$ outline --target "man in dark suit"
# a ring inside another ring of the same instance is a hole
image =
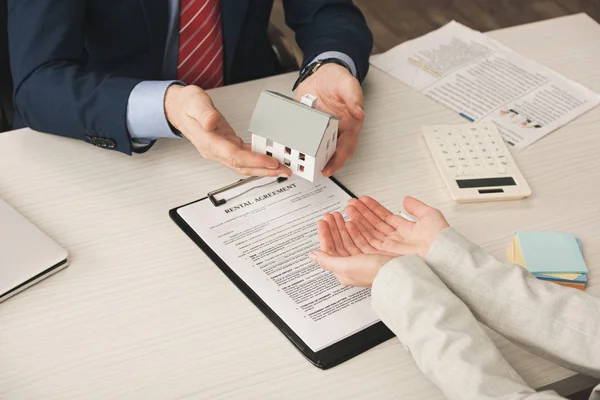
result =
[[[14,84],[15,128],[26,126],[42,131],[85,140],[95,145],[127,153],[145,151],[156,138],[183,136],[189,139],[205,158],[219,161],[245,175],[277,175],[291,172],[272,158],[251,152],[216,109],[204,89],[270,76],[279,72],[278,61],[268,41],[267,30],[273,0],[8,0],[10,53]],[[287,24],[296,31],[296,39],[304,54],[297,97],[309,92],[319,97],[319,107],[342,117],[338,150],[324,171],[328,176],[341,167],[354,151],[364,118],[362,90],[359,83],[367,73],[372,37],[361,13],[349,0],[284,0]]]

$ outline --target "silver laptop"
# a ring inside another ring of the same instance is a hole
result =
[[[66,251],[4,201],[0,197],[0,302],[12,296],[60,270],[66,267],[68,263]]]

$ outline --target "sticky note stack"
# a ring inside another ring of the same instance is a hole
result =
[[[509,262],[520,265],[528,270],[539,279],[553,282],[561,285],[583,290],[587,282],[587,268],[584,261],[582,252],[581,241],[571,234],[567,233],[537,232],[518,232],[514,235],[512,244],[507,250],[507,257]]]

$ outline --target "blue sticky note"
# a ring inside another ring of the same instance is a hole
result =
[[[562,279],[542,274],[535,274],[536,278],[543,280],[559,282],[567,282],[578,283],[582,283],[586,284],[587,282],[587,274],[581,274],[575,279],[574,280]]]
[[[516,235],[528,270],[533,274],[542,273],[587,273],[587,269],[579,246],[576,237],[569,233],[537,232],[517,232]]]
[[[573,273],[563,274],[550,274],[548,275],[540,273],[534,274],[538,279],[554,281],[570,282],[581,283],[587,283],[587,274],[580,274],[574,279],[568,279],[564,277],[570,275]],[[582,241],[578,238],[576,238],[579,250],[583,255]]]

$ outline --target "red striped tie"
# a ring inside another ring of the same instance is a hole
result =
[[[219,0],[180,0],[180,30],[177,78],[189,85],[197,85],[206,90],[223,85],[223,47],[220,5]]]

